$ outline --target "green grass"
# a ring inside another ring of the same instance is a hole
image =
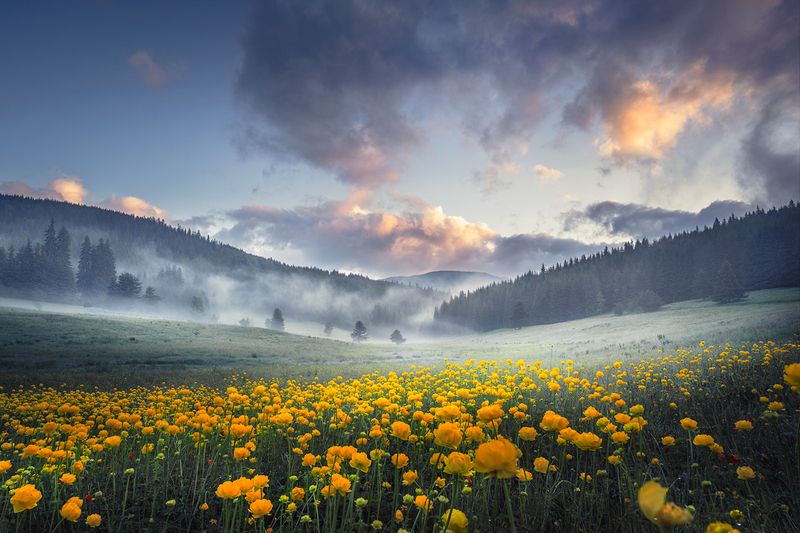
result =
[[[400,346],[375,342],[360,344],[253,328],[162,320],[0,308],[0,364],[6,370],[0,377],[0,385],[10,386],[32,382],[97,384],[107,386],[145,384],[173,380],[217,383],[233,372],[246,372],[250,375],[326,379],[340,374],[352,376],[377,369],[402,369],[414,364],[434,365],[444,360],[511,358],[550,362],[565,358],[580,360],[634,359],[662,348],[690,345],[700,340],[739,342],[792,339],[800,333],[800,288],[752,292],[743,302],[723,306],[705,301],[690,301],[669,305],[656,312],[621,316],[605,315],[569,322],[417,342],[412,341]]]

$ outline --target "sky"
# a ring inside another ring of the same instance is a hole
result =
[[[632,239],[690,230],[728,216],[800,199],[800,4],[791,0],[650,1],[572,0],[530,2],[424,1],[123,2],[96,0],[52,3],[6,2],[0,27],[0,192],[52,198],[165,219],[255,253],[282,261],[380,277],[447,269],[484,271],[507,277]]]

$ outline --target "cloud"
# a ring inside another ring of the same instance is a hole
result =
[[[583,225],[600,226],[608,235],[618,238],[657,238],[667,234],[674,234],[697,227],[711,226],[716,218],[724,219],[732,215],[741,216],[753,208],[750,204],[728,200],[713,202],[697,212],[678,210],[671,210],[632,203],[621,203],[606,201],[592,204],[583,209],[578,209],[566,212],[564,226],[565,231],[579,231]]]
[[[139,74],[146,85],[152,88],[157,88],[165,86],[176,78],[183,69],[182,67],[172,66],[166,68],[161,66],[147,51],[141,50],[132,54],[128,60],[129,65]]]
[[[533,170],[537,177],[539,182],[542,183],[556,181],[563,176],[563,172],[555,168],[545,166],[545,165],[538,164],[533,167]]]
[[[111,197],[99,203],[99,206],[141,217],[151,217],[159,219],[164,219],[169,217],[166,211],[149,203],[142,199],[134,196],[120,196],[112,195]]]
[[[60,173],[59,177],[50,182],[46,187],[40,188],[32,187],[20,181],[9,181],[0,183],[0,191],[7,194],[26,196],[33,198],[51,199],[69,202],[79,204],[83,204],[88,192],[82,184],[78,177]]]
[[[352,195],[341,202],[326,202],[315,206],[281,209],[260,205],[247,206],[226,213],[231,223],[228,228],[217,233],[214,237],[262,255],[282,255],[301,252],[303,260],[342,270],[355,269],[380,274],[410,274],[433,270],[448,269],[488,270],[505,275],[518,273],[592,250],[597,246],[544,234],[500,235],[485,224],[471,222],[462,217],[448,214],[439,206],[427,204],[416,198],[410,198],[404,211],[394,212],[379,209],[367,203],[369,199]]]
[[[793,1],[714,0],[706,2],[645,0],[634,2],[591,0],[486,3],[410,0],[401,4],[351,0],[334,3],[312,0],[308,2],[258,2],[243,36],[243,61],[235,88],[245,116],[241,144],[281,160],[299,160],[329,172],[347,184],[372,187],[400,179],[412,154],[426,142],[421,126],[434,117],[451,116],[486,152],[487,166],[475,169],[476,181],[485,191],[502,187],[509,180],[498,170],[507,164],[519,164],[542,121],[552,112],[561,115],[564,124],[599,132],[598,149],[609,161],[603,167],[646,163],[648,179],[660,179],[649,167],[670,155],[690,128],[728,120],[728,108],[742,99],[742,109],[760,113],[780,90],[799,90],[800,72],[795,51],[800,47],[800,12]]]
[[[763,108],[752,130],[742,142],[743,152],[741,156],[742,168],[739,174],[739,181],[746,189],[751,190],[755,198],[773,205],[782,205],[790,199],[800,200],[800,125],[800,104],[796,93],[778,94]]]
[[[0,183],[0,193],[18,195],[34,198],[55,200],[78,204],[93,205],[138,216],[165,219],[169,218],[167,211],[149,203],[140,198],[132,196],[117,196],[112,194],[110,198],[97,202],[88,201],[91,195],[82,183],[79,177],[59,173],[59,177],[51,181],[47,186],[40,188],[32,187],[22,181],[8,181]]]

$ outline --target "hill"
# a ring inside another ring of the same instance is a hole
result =
[[[613,311],[619,313],[654,310],[664,304],[698,298],[711,298],[720,302],[737,301],[746,290],[800,286],[800,207],[791,202],[787,206],[766,211],[759,209],[740,218],[732,216],[724,221],[716,220],[713,226],[663,237],[652,243],[645,239],[627,243],[621,247],[570,260],[536,272],[531,271],[516,278],[455,296],[436,309],[435,318],[440,327],[455,325],[481,331],[566,321]]]
[[[420,313],[428,317],[443,295],[435,291],[405,286],[357,275],[291,265],[251,254],[185,228],[171,226],[162,220],[138,217],[96,207],[9,195],[0,195],[0,294],[22,297],[53,297],[52,291],[36,291],[43,280],[29,279],[31,286],[20,292],[15,275],[30,276],[32,269],[24,260],[35,264],[38,257],[46,255],[47,242],[38,246],[51,220],[67,231],[65,265],[77,265],[82,243],[87,236],[93,243],[106,242],[113,256],[112,268],[133,273],[144,286],[152,286],[162,298],[159,307],[166,311],[191,313],[192,303],[200,299],[205,318],[237,320],[247,318],[260,325],[279,306],[288,320],[293,318],[333,323],[343,328],[352,327],[355,320],[363,320],[369,324],[389,328],[413,322]],[[73,294],[65,288],[57,295],[63,299],[95,305],[115,305],[102,295]]]
[[[749,293],[741,302],[725,305],[696,300],[665,305],[660,311],[619,316],[608,314],[567,322],[435,339],[410,338],[408,343],[398,346],[385,342],[349,343],[272,331],[265,329],[125,316],[95,315],[89,309],[77,313],[66,305],[42,305],[0,299],[0,363],[6,371],[0,374],[0,386],[32,382],[57,384],[75,379],[85,384],[106,387],[154,383],[173,378],[185,383],[196,381],[218,385],[232,372],[245,372],[251,376],[330,379],[339,374],[351,376],[378,368],[402,371],[413,364],[437,366],[448,360],[462,361],[470,358],[542,360],[547,367],[569,357],[584,364],[614,358],[633,361],[646,354],[694,345],[697,341],[738,343],[759,340],[792,341],[800,332],[800,289],[776,289]]]
[[[396,276],[385,278],[384,281],[392,282],[412,286],[417,286],[423,288],[429,288],[448,293],[456,293],[463,291],[471,290],[505,279],[485,272],[453,271],[434,271],[416,275],[408,276]]]

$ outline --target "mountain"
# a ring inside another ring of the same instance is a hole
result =
[[[479,287],[502,281],[505,279],[485,272],[477,272],[444,270],[442,271],[434,271],[416,275],[408,276],[396,276],[385,278],[384,281],[425,288],[430,288],[444,292],[451,293],[456,293],[475,289]]]
[[[791,200],[787,206],[766,211],[759,208],[739,218],[732,216],[721,221],[717,219],[711,227],[665,236],[653,242],[646,240],[626,243],[621,247],[566,261],[536,272],[530,271],[512,280],[505,281],[452,297],[435,310],[435,322],[441,330],[465,327],[481,331],[566,321],[608,312],[622,313],[654,310],[667,303],[706,297],[722,303],[737,301],[747,291],[800,285],[800,207]]]
[[[87,237],[95,244],[104,239],[110,246],[117,273],[130,272],[141,280],[142,288],[152,286],[162,298],[159,307],[188,311],[200,297],[206,318],[235,322],[247,318],[255,325],[263,325],[276,307],[282,309],[289,329],[293,320],[329,322],[338,327],[352,329],[355,320],[362,320],[369,326],[398,327],[429,319],[434,307],[446,296],[434,290],[406,286],[357,275],[291,265],[251,254],[188,229],[169,225],[163,220],[138,217],[102,208],[12,195],[0,195],[0,294],[26,297],[13,282],[13,272],[26,274],[24,265],[20,270],[20,261],[46,255],[47,244],[38,244],[53,220],[56,228],[64,228],[68,234],[69,255],[63,264],[78,266],[82,241]],[[86,300],[83,294],[62,294],[62,300]],[[109,303],[95,296],[89,304]]]

